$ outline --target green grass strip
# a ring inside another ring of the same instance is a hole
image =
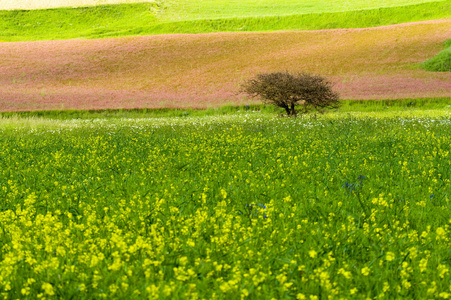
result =
[[[277,16],[300,14],[325,13],[364,10],[386,7],[397,7],[431,2],[448,1],[446,0],[350,0],[346,1],[338,0],[331,0],[327,1],[321,0],[165,0],[161,2],[164,9],[159,15],[160,18],[169,21],[181,21],[207,19],[246,17]]]
[[[243,18],[216,19],[161,23],[156,25],[151,29],[152,33],[160,34],[169,33],[187,33],[220,32],[255,31],[303,30],[335,29],[342,28],[356,28],[373,27],[411,22],[447,18],[451,17],[451,5],[449,1],[408,6],[344,12],[303,14],[284,16],[251,17]],[[136,33],[144,33],[146,28],[130,30]]]
[[[122,109],[88,110],[83,111],[75,110],[59,110],[37,111],[13,112],[0,112],[0,119],[5,119],[18,117],[25,118],[33,117],[60,120],[83,119],[108,119],[151,118],[182,117],[200,117],[211,116],[232,115],[238,113],[242,113],[255,112],[267,114],[278,115],[284,113],[283,109],[278,108],[271,105],[251,104],[252,105],[230,106],[225,106],[217,108],[203,109],[172,109],[168,108],[154,109]],[[392,112],[409,110],[422,111],[420,110],[443,109],[451,107],[451,97],[440,98],[413,98],[390,100],[341,100],[342,106],[337,110],[334,109],[330,111],[349,112]]]
[[[80,8],[66,8],[26,11],[21,10],[11,11],[0,11],[0,41],[52,40],[57,39],[88,38],[88,39],[140,35],[183,33],[238,32],[293,30],[306,30],[373,27],[410,22],[447,18],[451,18],[451,1],[441,1],[414,5],[344,12],[300,14],[283,16],[238,17],[234,18],[207,19],[172,22],[165,22],[158,19],[155,13],[157,9],[156,4],[145,3],[137,4],[110,5]]]
[[[438,72],[451,72],[451,39],[450,39],[445,42],[445,49],[432,58],[423,63],[422,66],[425,70],[429,71]]]
[[[97,38],[107,34],[114,33],[119,37],[122,32],[126,32],[131,28],[135,28],[151,24],[155,24],[157,20],[155,16],[156,4],[152,3],[140,3],[136,4],[109,5],[75,8],[63,8],[39,10],[24,10],[0,11],[0,41],[26,41],[67,39],[82,38]]]

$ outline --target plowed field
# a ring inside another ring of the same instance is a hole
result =
[[[423,71],[415,66],[438,53],[442,48],[442,43],[451,36],[451,19],[363,29],[330,30],[266,33],[228,33],[148,36],[93,40],[78,40],[0,43],[0,110],[5,111],[28,110],[124,108],[191,107],[201,108],[230,104],[244,104],[250,101],[237,93],[241,82],[259,72],[287,70],[292,71],[304,71],[322,74],[331,78],[343,99],[391,99],[395,98],[451,96],[451,73],[436,73]]]

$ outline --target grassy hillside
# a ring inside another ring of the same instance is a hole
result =
[[[40,10],[28,10],[0,11],[0,41],[15,41],[113,37],[137,35],[180,33],[294,30],[307,30],[341,28],[359,28],[445,18],[451,18],[451,0],[439,1],[408,1],[404,0],[390,1],[327,1],[295,1],[291,0],[279,1],[218,1],[190,1],[171,0],[154,3],[146,3],[96,6],[80,8],[63,8]]]
[[[435,0],[346,0],[348,1],[336,0],[325,1],[317,0],[215,0],[168,0],[159,2],[164,4],[164,11],[162,12],[161,19],[169,21],[180,21],[204,19],[232,18],[274,16],[280,16],[304,14],[330,13],[383,8],[405,6],[426,3],[446,2],[446,0],[439,1]]]
[[[445,42],[445,49],[439,53],[434,57],[428,60],[422,64],[423,68],[429,71],[442,72],[451,72],[451,39],[450,39]]]
[[[153,3],[141,3],[139,4],[105,5],[93,7],[75,8],[64,8],[40,10],[26,10],[0,11],[0,40],[7,41],[46,40],[98,37],[106,33],[110,33],[115,32],[117,36],[122,32],[141,25],[142,24],[154,24],[157,20],[152,10],[156,9]]]

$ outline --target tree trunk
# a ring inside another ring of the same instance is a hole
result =
[[[296,104],[292,103],[290,109],[291,113],[291,117],[292,116],[296,117],[297,115],[295,107],[295,105]]]
[[[290,108],[286,105],[282,105],[282,106],[285,110],[287,114],[287,116],[290,116],[291,115]]]

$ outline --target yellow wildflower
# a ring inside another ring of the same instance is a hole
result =
[[[387,252],[386,255],[386,260],[389,261],[393,261],[395,258],[395,254],[392,252]]]
[[[370,274],[370,269],[367,267],[365,267],[361,269],[361,271],[362,275],[367,276]]]
[[[41,287],[47,295],[51,296],[55,295],[54,289],[52,285],[49,283],[43,283]]]
[[[309,251],[309,255],[312,259],[313,258],[317,257],[317,252],[315,250],[311,250]]]

